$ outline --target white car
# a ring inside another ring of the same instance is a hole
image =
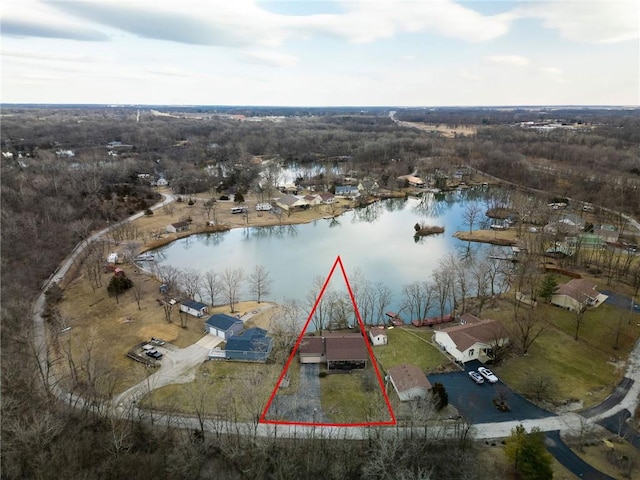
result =
[[[484,367],[479,367],[478,369],[478,373],[479,373],[490,383],[494,383],[498,382],[499,378],[495,375],[494,375],[492,371]]]
[[[272,205],[268,203],[260,203],[256,205],[256,211],[268,211],[272,210]]]
[[[482,376],[475,371],[470,371],[469,373],[468,371],[468,375],[476,384],[480,384],[484,383],[484,380]]]

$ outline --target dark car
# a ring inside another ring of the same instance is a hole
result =
[[[149,351],[145,351],[146,355],[152,358],[157,359],[161,358],[164,355],[156,350],[151,350]]]
[[[471,371],[467,373],[470,379],[471,378],[476,384],[480,384],[484,383],[484,379],[478,372],[474,371]]]

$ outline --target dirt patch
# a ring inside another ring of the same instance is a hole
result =
[[[454,237],[464,241],[471,241],[475,242],[488,243],[501,246],[511,246],[517,244],[516,232],[512,230],[503,231],[483,230],[476,230],[470,233],[466,231],[458,231],[453,234]]]
[[[159,338],[167,342],[174,342],[178,338],[180,327],[174,323],[163,323],[165,324],[146,325],[138,329],[138,334],[147,339],[154,337]]]

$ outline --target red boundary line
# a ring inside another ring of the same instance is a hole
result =
[[[281,425],[306,426],[355,427],[381,426],[396,425],[397,421],[392,408],[387,394],[385,390],[381,375],[374,357],[372,349],[366,337],[366,330],[362,320],[345,270],[340,256],[338,256],[335,261],[327,277],[296,343],[279,377],[275,387],[259,419],[259,423]],[[362,337],[367,349],[372,364],[373,364],[377,380],[384,398],[391,420],[382,422],[338,423],[299,422],[270,420],[266,419],[267,413],[279,389],[281,383],[288,369],[298,350],[308,326],[327,287],[338,265],[339,266],[346,284],[349,295],[352,302]]]

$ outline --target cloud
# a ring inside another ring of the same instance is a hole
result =
[[[84,41],[106,41],[110,37],[98,29],[72,18],[61,17],[58,12],[47,5],[35,0],[7,1],[3,6],[1,22],[3,35],[12,36],[22,38],[29,37],[54,38]]]
[[[510,66],[523,67],[529,65],[530,62],[528,58],[522,56],[516,55],[493,55],[484,57],[484,60],[490,63]]]
[[[36,52],[24,50],[2,50],[1,55],[4,57],[8,57],[26,60],[50,61],[61,62],[71,62],[90,63],[103,62],[106,60],[97,56],[87,55],[66,54],[47,52]]]
[[[542,20],[542,25],[547,28],[558,30],[561,36],[570,40],[583,43],[613,43],[637,39],[639,36],[640,24],[638,20],[640,13],[640,5],[637,1],[619,0],[592,0],[584,2],[555,0],[542,3],[529,3],[517,9],[517,13],[525,17],[532,17]]]
[[[252,51],[246,51],[241,54],[241,58],[248,63],[260,64],[275,67],[291,67],[296,65],[298,61],[297,57],[294,56],[273,51],[259,50]]]

